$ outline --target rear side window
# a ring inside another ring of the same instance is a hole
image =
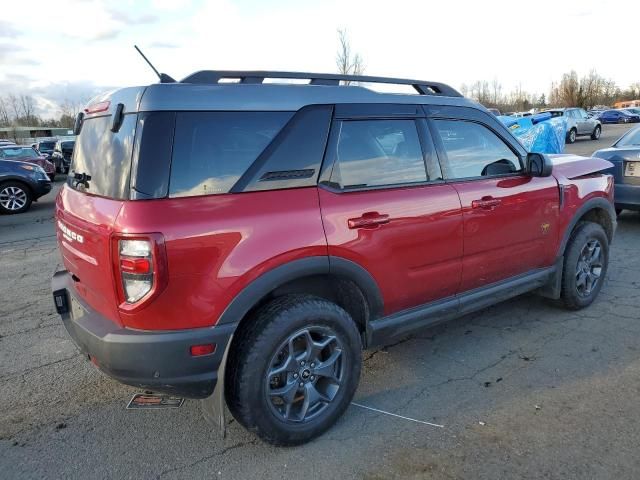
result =
[[[83,123],[81,131],[75,145],[73,158],[67,183],[71,188],[96,195],[117,199],[123,199],[128,198],[132,152],[137,116],[133,114],[124,115],[123,123],[117,133],[111,133],[112,115],[86,119]]]
[[[194,196],[227,193],[260,154],[269,144],[292,116],[292,112],[181,112],[176,115],[176,121],[169,187],[169,197]]]
[[[453,179],[470,178],[515,173],[522,170],[519,157],[494,133],[486,127],[477,123],[465,121],[441,120],[435,120],[434,124],[439,135],[446,155],[442,165],[446,178]]]
[[[343,189],[349,189],[398,185],[427,182],[427,175],[417,130],[414,120],[364,120],[342,121],[337,148],[337,155],[331,176],[331,183]]]

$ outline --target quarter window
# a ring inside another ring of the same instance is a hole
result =
[[[293,113],[287,112],[179,112],[176,117],[176,122],[169,188],[170,197],[179,197],[227,193],[240,177],[268,145],[291,117]]]
[[[356,120],[342,122],[337,149],[337,156],[331,177],[331,183],[344,189],[348,189],[398,185],[427,182],[427,174],[415,122],[411,120]]]
[[[447,157],[443,159],[443,167],[446,178],[452,179],[469,178],[515,173],[522,170],[520,159],[497,135],[484,126],[476,123],[465,121],[435,120],[434,124],[442,142]]]

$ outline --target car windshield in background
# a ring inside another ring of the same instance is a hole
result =
[[[129,177],[136,121],[136,114],[129,114],[124,116],[123,122],[117,133],[111,132],[112,116],[105,116],[87,119],[83,122],[80,134],[78,138],[74,157],[66,183],[73,189],[105,197],[119,199],[128,198]]]
[[[635,130],[631,130],[616,143],[615,146],[618,147],[640,146],[640,128],[636,128]]]
[[[38,155],[33,148],[29,147],[6,147],[0,149],[0,158],[6,159],[8,160],[22,158],[38,158]]]
[[[61,143],[61,148],[64,149],[73,149],[75,144],[75,141],[67,141]]]
[[[39,150],[44,151],[50,151],[54,149],[55,143],[56,142],[41,142],[39,145]]]

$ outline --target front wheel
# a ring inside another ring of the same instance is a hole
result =
[[[0,185],[0,213],[9,214],[16,214],[24,212],[28,210],[33,200],[30,190],[22,184],[18,182],[7,182]]]
[[[349,405],[357,387],[361,368],[361,344],[359,332],[349,314],[337,305],[321,298],[304,295],[288,295],[279,298],[264,306],[237,335],[232,346],[226,377],[227,402],[231,412],[238,422],[267,442],[277,445],[294,445],[306,442],[320,435],[333,425]]]
[[[597,140],[600,138],[601,132],[601,128],[600,126],[596,126],[591,136],[592,141],[593,140]]]
[[[572,236],[566,250],[563,270],[561,298],[567,308],[576,310],[586,307],[594,301],[602,287],[608,266],[609,254],[609,241],[604,229],[597,223],[585,222],[577,227]]]

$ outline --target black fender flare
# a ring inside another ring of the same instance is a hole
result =
[[[586,202],[575,212],[564,233],[557,255],[559,256],[563,256],[570,237],[575,227],[581,218],[587,213],[592,210],[599,209],[605,210],[609,215],[611,223],[611,232],[609,240],[611,242],[613,238],[617,225],[616,215],[614,206],[607,200],[601,197],[597,197],[591,199]]]
[[[264,273],[258,277],[237,294],[224,311],[220,317],[217,325],[237,323],[263,298],[275,289],[291,281],[314,275],[331,274],[343,277],[352,281],[361,289],[368,303],[370,311],[370,319],[377,318],[383,314],[383,300],[378,285],[366,269],[354,262],[340,257],[328,256],[312,256],[288,262]]]

